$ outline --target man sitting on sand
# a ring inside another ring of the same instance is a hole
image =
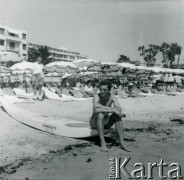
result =
[[[100,93],[98,93],[94,94],[93,103],[93,113],[92,117],[90,121],[90,124],[93,129],[97,129],[98,131],[99,136],[101,145],[101,151],[108,151],[104,137],[104,128],[107,129],[109,129],[115,122],[115,127],[118,133],[120,141],[120,147],[126,151],[130,151],[125,147],[123,139],[123,127],[121,118],[126,116],[122,112],[121,106],[114,95],[110,93],[111,87],[111,85],[109,81],[107,80],[102,80],[100,83]],[[112,105],[113,103],[113,107],[111,107]]]

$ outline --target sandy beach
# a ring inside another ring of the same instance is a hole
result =
[[[16,121],[7,114],[1,108],[0,113],[0,177],[11,179],[55,179],[72,180],[70,179],[81,180],[85,179],[94,180],[105,180],[109,179],[109,170],[110,172],[109,158],[113,157],[125,159],[125,157],[131,157],[129,164],[127,166],[129,173],[134,169],[134,164],[138,162],[142,163],[147,168],[147,163],[158,163],[162,160],[169,165],[164,170],[166,177],[172,162],[178,162],[181,166],[181,172],[184,176],[184,142],[183,138],[184,134],[184,126],[181,121],[172,122],[171,119],[184,119],[183,111],[184,107],[184,96],[180,95],[177,96],[157,96],[141,98],[136,98],[118,99],[127,117],[123,119],[124,125],[124,139],[127,146],[131,149],[130,153],[124,151],[119,148],[118,140],[116,132],[114,131],[106,136],[106,139],[109,150],[107,153],[99,151],[99,142],[98,137],[88,139],[80,140],[53,135],[45,132],[39,131],[24,125]],[[92,100],[67,102],[59,102],[48,100],[44,100],[43,102],[37,101],[34,103],[22,103],[17,105],[32,112],[38,112],[46,116],[73,119],[85,122],[89,121],[92,111]],[[153,179],[159,179],[158,167],[153,172]],[[125,175],[121,174],[121,179],[126,179]]]

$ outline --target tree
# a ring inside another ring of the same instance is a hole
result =
[[[173,43],[170,45],[164,42],[161,46],[161,50],[163,57],[163,58],[162,62],[166,64],[163,65],[171,68],[173,68],[174,63],[173,65],[174,61],[175,62],[177,56],[177,67],[179,66],[179,62],[181,53],[181,49],[183,49],[178,45],[176,44],[178,43]]]
[[[119,63],[126,62],[130,62],[130,58],[128,58],[128,57],[124,55],[120,55],[119,59],[116,61]]]
[[[169,60],[168,59],[168,54],[170,50],[170,45],[167,43],[165,42],[164,41],[160,47],[160,51],[162,54],[162,63],[164,63],[164,66],[167,67],[168,67]]]
[[[138,49],[138,51],[141,51],[140,55],[143,56],[147,66],[154,66],[156,61],[155,55],[156,56],[160,50],[160,47],[158,45],[154,45],[150,44],[148,50],[147,48],[146,50],[144,46],[140,46]]]
[[[53,61],[52,60],[52,59],[49,47],[47,46],[37,46],[39,47],[34,47],[29,49],[28,52],[28,61],[31,62],[35,62],[38,57],[41,56],[42,58],[42,63],[45,65]]]
[[[173,65],[174,60],[175,62],[175,57],[177,57],[177,66],[178,68],[181,53],[181,49],[183,49],[181,47],[176,44],[178,43],[172,43],[171,46],[171,50],[173,54],[173,58],[170,64],[171,64],[171,68]]]

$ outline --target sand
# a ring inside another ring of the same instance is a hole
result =
[[[127,116],[124,120],[124,137],[126,145],[133,151],[129,153],[120,149],[116,132],[107,135],[106,139],[109,151],[105,154],[99,150],[99,141],[97,137],[85,140],[77,140],[53,135],[30,128],[16,121],[10,117],[2,110],[0,110],[0,177],[4,178],[15,179],[58,179],[69,180],[73,179],[78,180],[86,179],[93,180],[105,180],[109,179],[109,157],[115,157],[119,158],[132,157],[127,167],[128,171],[133,171],[135,162],[140,162],[147,167],[148,162],[159,163],[162,158],[169,165],[173,162],[178,162],[181,166],[182,173],[184,176],[184,124],[176,122],[171,122],[170,119],[184,119],[183,111],[184,105],[184,96],[179,95],[177,96],[158,96],[142,98],[136,98],[118,99],[124,112]],[[88,122],[92,112],[92,100],[85,101],[63,102],[57,102],[49,100],[45,100],[42,102],[36,100],[35,104],[31,103],[26,104],[24,103],[17,105],[33,112],[38,112],[44,115],[53,117],[56,116]],[[159,179],[158,173],[158,169],[153,170],[154,179]],[[165,176],[171,168],[169,167],[164,169]],[[124,175],[120,174],[122,179],[126,179]]]

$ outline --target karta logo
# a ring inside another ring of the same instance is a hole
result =
[[[159,163],[148,163],[145,165],[142,163],[135,163],[132,169],[134,169],[132,171],[128,171],[127,166],[126,168],[127,165],[130,161],[131,157],[125,157],[124,161],[122,162],[121,158],[119,158],[113,157],[109,159],[110,168],[109,175],[110,180],[111,179],[122,179],[120,178],[127,179],[154,179],[157,177],[153,177],[153,169],[156,168],[157,168],[159,174],[158,175],[160,179],[183,179],[183,177],[181,174],[181,167],[179,163],[174,162],[170,164],[166,163],[165,164],[162,158]],[[164,175],[164,172],[168,172],[166,173]]]

